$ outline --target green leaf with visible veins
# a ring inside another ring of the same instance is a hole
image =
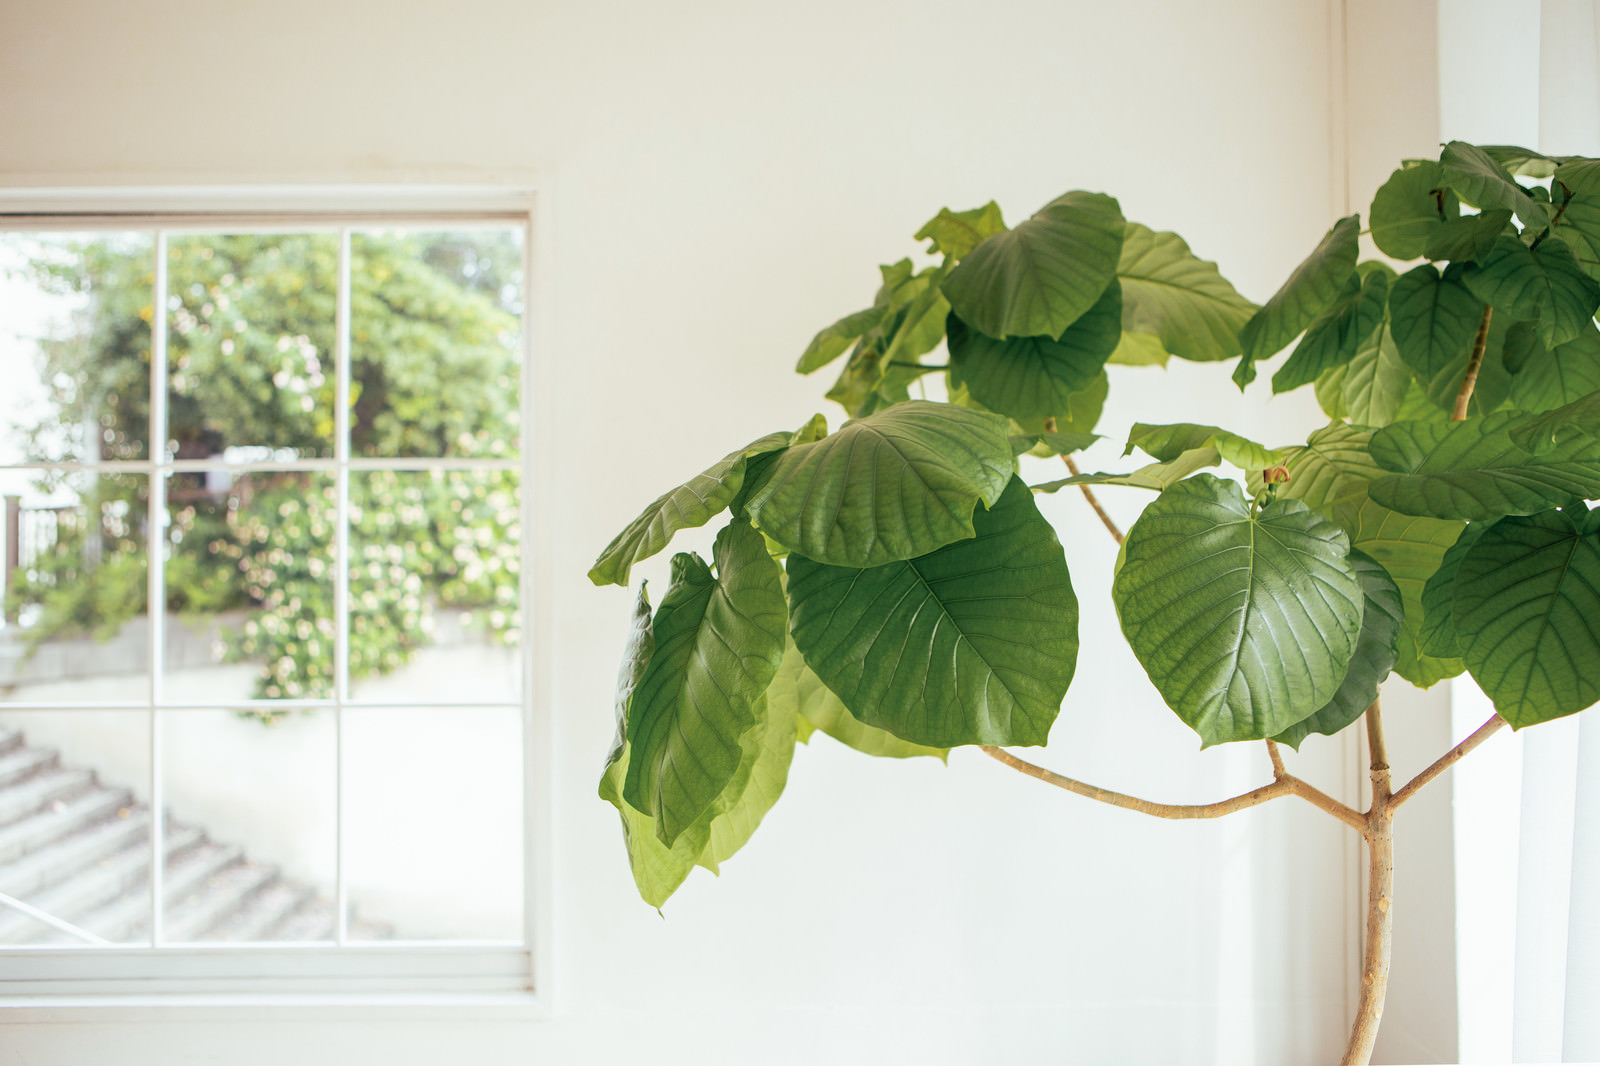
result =
[[[946,762],[949,749],[924,746],[906,741],[885,730],[864,723],[856,719],[806,664],[792,642],[779,675],[795,686],[800,717],[809,724],[837,741],[862,753],[878,757],[899,758],[931,756]]]
[[[1143,339],[1130,341],[1130,352],[1141,349],[1140,362],[1165,364],[1168,353],[1187,360],[1204,362],[1225,360],[1241,352],[1239,332],[1258,308],[1221,276],[1214,263],[1196,257],[1176,233],[1154,231],[1131,221],[1127,226],[1117,271],[1122,293],[1122,330],[1131,337]]]
[[[1498,714],[1516,729],[1575,713],[1600,700],[1600,525],[1596,515],[1579,508],[1576,512],[1556,511],[1502,519],[1484,531],[1462,559],[1456,574],[1453,611],[1456,634],[1470,673],[1494,703]]]
[[[694,478],[656,499],[605,548],[587,575],[594,584],[627,585],[632,566],[655,555],[667,545],[677,531],[702,526],[730,505],[743,485],[748,463],[753,457],[788,448],[794,435],[780,432],[769,434],[730,454]]]
[[[1108,287],[1097,304],[1077,319],[1060,337],[1013,337],[1001,342],[969,328],[952,314],[947,325],[951,366],[977,401],[990,410],[1019,420],[1068,417],[1073,394],[1086,390],[1102,370],[1121,335],[1121,290],[1114,284]]]
[[[1184,453],[1210,446],[1215,447],[1221,459],[1243,470],[1259,470],[1280,465],[1286,457],[1286,451],[1270,449],[1219,427],[1189,423],[1154,425],[1137,423],[1131,427],[1124,455],[1130,454],[1137,447],[1162,463],[1172,462]]]
[[[1255,512],[1236,484],[1201,474],[1172,486],[1147,508],[1126,536],[1124,564],[1113,581],[1113,596],[1128,643],[1169,706],[1201,736],[1204,745],[1276,736],[1328,703],[1339,688],[1353,656],[1364,610],[1360,584],[1349,560],[1349,541],[1342,530],[1298,501],[1274,501]]]
[[[1426,582],[1421,595],[1422,621],[1418,628],[1417,643],[1423,653],[1433,656],[1447,658],[1459,658],[1461,654],[1454,627],[1453,610],[1455,579],[1461,561],[1480,535],[1490,526],[1486,523],[1472,523],[1464,527],[1454,543],[1445,553],[1435,573]]]
[[[999,498],[1015,469],[1006,419],[996,414],[926,401],[909,401],[847,424],[822,441],[790,447],[773,465],[765,483],[748,501],[747,512],[764,533],[799,555],[837,565],[869,566],[922,555],[953,541],[973,537],[973,510],[980,502],[988,506]]]
[[[1485,304],[1451,275],[1441,275],[1433,265],[1424,264],[1410,271],[1397,280],[1389,295],[1392,337],[1400,356],[1422,381],[1426,381],[1458,362],[1463,366],[1471,354]]]
[[[632,753],[623,794],[636,811],[655,817],[657,837],[669,848],[729,784],[741,763],[741,738],[760,724],[756,704],[772,680],[783,655],[786,611],[780,573],[761,536],[744,521],[734,520],[718,535],[714,549],[716,575],[694,554],[674,556],[672,585],[658,609],[652,628],[655,651],[635,690],[629,714],[627,739]]]
[[[1536,341],[1524,350],[1525,361],[1511,381],[1510,398],[1515,409],[1532,413],[1542,413],[1575,402],[1600,390],[1600,331],[1591,326],[1575,340],[1551,350]]]
[[[1517,238],[1501,237],[1480,264],[1463,272],[1462,282],[1474,295],[1517,320],[1538,320],[1541,338],[1551,347],[1577,338],[1589,326],[1596,310],[1600,308],[1600,285],[1584,273],[1566,244],[1557,238],[1548,238],[1531,250]]]
[[[1277,489],[1278,499],[1299,499],[1313,509],[1335,520],[1341,507],[1359,503],[1366,498],[1368,482],[1388,473],[1371,458],[1368,445],[1374,431],[1337,422],[1311,433],[1305,446],[1290,451],[1285,462],[1291,479]]]
[[[1232,380],[1242,388],[1255,378],[1254,362],[1268,357],[1284,348],[1320,314],[1337,300],[1355,269],[1358,252],[1359,216],[1351,215],[1336,223],[1278,291],[1243,327],[1240,338],[1243,354]]]
[[[915,234],[914,240],[930,240],[929,253],[942,254],[958,260],[964,257],[986,239],[1007,229],[997,202],[991,201],[981,207],[958,212],[944,208]]]
[[[1393,670],[1398,658],[1397,645],[1402,626],[1403,608],[1399,589],[1384,569],[1369,556],[1353,548],[1349,560],[1359,580],[1364,598],[1363,616],[1355,651],[1343,681],[1328,704],[1273,739],[1297,749],[1306,736],[1314,734],[1333,736],[1355,722],[1377,698],[1380,684]]]
[[[1397,169],[1375,194],[1369,216],[1371,236],[1379,249],[1393,258],[1407,260],[1422,257],[1429,241],[1445,222],[1459,217],[1459,204],[1455,193],[1445,185],[1443,168],[1435,162],[1425,162],[1418,166]]]
[[[1560,159],[1547,156],[1519,146],[1508,145],[1480,146],[1482,151],[1513,176],[1526,176],[1538,179],[1548,178],[1556,173]]]
[[[1382,271],[1374,271],[1363,278],[1352,274],[1339,298],[1310,324],[1300,342],[1271,380],[1274,393],[1286,392],[1312,382],[1328,369],[1349,363],[1383,326],[1389,297],[1389,278]]]
[[[935,748],[966,744],[1043,745],[1073,675],[1078,647],[1078,608],[1059,541],[1021,480],[1014,480],[993,507],[974,516],[976,536],[920,557],[865,569],[826,565],[792,554],[788,565],[793,637],[808,665],[859,721],[884,729],[905,740]]]
[[[797,362],[796,371],[802,374],[808,374],[828,364],[846,351],[865,334],[882,323],[889,312],[887,306],[875,306],[847,315],[817,333]]]
[[[1124,221],[1116,200],[1102,194],[1073,191],[1052,202],[1016,228],[993,235],[971,251],[951,273],[943,290],[959,318],[981,333],[1001,340],[1011,336],[1058,336],[1094,305],[1114,278],[1123,241]]]
[[[1484,522],[1507,514],[1529,514],[1583,498],[1600,497],[1600,441],[1584,437],[1561,441],[1537,456],[1528,453],[1511,441],[1510,430],[1522,424],[1526,418],[1510,411],[1451,423],[1400,422],[1375,433],[1370,447],[1374,459],[1393,474],[1372,482],[1369,491],[1374,500],[1401,513]]]
[[[1504,209],[1514,212],[1524,225],[1538,231],[1549,224],[1549,214],[1545,205],[1534,200],[1503,166],[1478,147],[1459,141],[1451,141],[1444,149],[1440,160],[1445,181],[1457,194],[1463,202],[1483,210]]]
[[[1424,254],[1429,260],[1463,263],[1480,259],[1492,249],[1497,239],[1506,234],[1512,215],[1512,211],[1496,209],[1444,222],[1429,238]]]
[[[1437,571],[1446,552],[1464,526],[1461,522],[1400,514],[1368,499],[1358,504],[1340,507],[1339,523],[1350,533],[1353,547],[1369,555],[1383,567],[1400,590],[1404,609],[1403,627],[1398,640],[1395,672],[1415,685],[1425,688],[1462,672],[1464,665],[1460,659],[1430,656],[1421,650],[1421,635],[1426,619],[1422,596],[1427,580]]]
[[[1342,404],[1348,418],[1354,424],[1374,427],[1386,425],[1397,417],[1412,381],[1411,371],[1401,358],[1388,329],[1381,329],[1370,338],[1345,367],[1341,385]]]
[[[698,864],[714,872],[748,842],[767,812],[774,806],[785,788],[797,737],[797,701],[781,666],[762,698],[761,727],[746,734],[742,742],[741,766],[729,788],[712,804],[707,845],[697,857]]]
[[[1600,390],[1563,406],[1513,424],[1509,431],[1510,438],[1518,447],[1535,454],[1547,452],[1559,442],[1566,443],[1577,437],[1595,438],[1600,435]]]

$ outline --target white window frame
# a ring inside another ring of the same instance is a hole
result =
[[[548,479],[547,456],[551,454],[538,342],[536,221],[542,198],[531,188],[468,186],[311,186],[307,187],[189,187],[146,189],[0,189],[0,229],[69,232],[99,229],[156,233],[156,291],[165,289],[165,234],[180,232],[338,232],[341,246],[337,366],[340,398],[349,394],[349,261],[350,231],[380,227],[436,228],[489,222],[521,227],[523,240],[521,431],[519,454],[522,619],[520,711],[523,729],[523,941],[517,945],[344,942],[345,909],[340,898],[340,944],[195,946],[28,948],[0,950],[0,1023],[62,1020],[148,1018],[200,1006],[303,1013],[307,1008],[365,1008],[385,1017],[439,1008],[454,1016],[463,1008],[521,1017],[547,1014],[553,919],[551,870],[552,742],[549,685],[546,530],[535,502]],[[164,474],[192,466],[151,447],[145,462],[78,465],[85,469],[150,474],[152,529],[165,517]],[[342,491],[352,470],[405,468],[406,459],[363,462],[348,455],[348,405],[337,404],[336,458],[310,464],[336,474]],[[152,325],[151,420],[165,405],[165,300],[156,299]],[[153,672],[148,710],[151,715],[151,807],[161,809],[159,672]],[[150,603],[157,612],[164,601],[162,560],[152,557]],[[326,701],[272,701],[273,705],[347,706],[347,692]],[[162,625],[151,624],[152,662],[160,663]],[[341,560],[348,548],[342,523],[335,551]],[[340,582],[336,612],[344,613],[346,582]],[[151,897],[159,930],[160,892]],[[161,848],[158,818],[150,846]],[[154,863],[152,879],[159,889],[161,864]]]

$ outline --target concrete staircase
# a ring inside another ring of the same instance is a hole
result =
[[[101,783],[92,770],[63,767],[55,750],[27,746],[21,732],[0,727],[0,891],[113,943],[136,943],[149,938],[150,906],[151,811],[126,788]],[[212,841],[204,830],[166,818],[164,825],[163,942],[332,940],[337,924],[336,906],[311,887],[283,877],[276,867],[249,859],[239,845]],[[0,945],[83,944],[82,940],[0,903]],[[348,927],[351,938],[380,939],[394,935],[390,926],[352,919]]]

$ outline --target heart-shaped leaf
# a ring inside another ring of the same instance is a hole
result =
[[[1337,422],[1311,433],[1305,446],[1290,451],[1285,460],[1291,479],[1278,488],[1279,499],[1297,499],[1329,517],[1334,517],[1341,506],[1360,503],[1366,497],[1369,480],[1388,474],[1372,459],[1368,447],[1373,431]]]
[[[786,612],[779,567],[768,553],[764,540],[747,522],[736,519],[721,532],[714,545],[715,577],[698,556],[681,553],[673,558],[673,580],[651,626],[655,650],[634,692],[628,717],[627,739],[631,754],[623,795],[636,811],[653,816],[658,837],[669,848],[727,787],[741,762],[741,738],[759,724],[755,708],[782,660]]]
[[[944,208],[915,234],[914,240],[930,240],[929,253],[944,255],[957,260],[969,254],[971,250],[988,238],[1006,229],[1001,211],[997,203],[992,200],[981,207],[957,212]]]
[[[749,498],[746,509],[757,527],[786,548],[811,559],[838,565],[871,566],[924,554],[973,534],[973,510],[979,503],[992,504],[999,498],[1015,467],[1005,417],[946,404],[912,400],[846,424],[828,438],[787,449],[772,466],[764,485]]]
[[[1600,308],[1600,285],[1584,273],[1566,244],[1557,238],[1548,238],[1532,249],[1513,237],[1500,237],[1482,263],[1463,272],[1462,283],[1480,299],[1509,314],[1514,321],[1537,320],[1541,338],[1551,347],[1576,339],[1586,328],[1590,328],[1595,311]]]
[[[1022,482],[1014,479],[993,507],[975,514],[976,535],[920,557],[865,569],[827,565],[793,554],[788,563],[793,638],[808,664],[857,719],[920,745],[942,748],[965,744],[1043,745],[1075,669],[1078,608],[1059,541]]]
[[[929,756],[946,761],[948,749],[923,746],[906,741],[884,730],[857,720],[806,664],[792,642],[778,676],[794,686],[800,716],[806,723],[837,741],[862,753],[878,757],[897,758]]]
[[[1128,643],[1169,706],[1200,735],[1204,744],[1277,736],[1328,703],[1339,688],[1354,654],[1363,613],[1363,595],[1349,558],[1349,541],[1342,529],[1297,501],[1275,501],[1255,511],[1236,484],[1202,474],[1172,486],[1147,508],[1126,536],[1123,565],[1113,581],[1113,596]]]
[[[1503,209],[1513,211],[1524,225],[1538,230],[1549,224],[1549,215],[1545,205],[1534,200],[1503,166],[1480,148],[1460,141],[1451,141],[1443,150],[1440,161],[1445,181],[1465,203],[1484,210]]]
[[[1457,363],[1464,366],[1471,353],[1484,311],[1484,302],[1453,277],[1441,275],[1435,267],[1425,264],[1410,271],[1396,281],[1389,295],[1392,337],[1400,356],[1424,382]]]
[[[1013,229],[995,234],[971,250],[944,283],[944,293],[960,319],[981,333],[1001,340],[1011,336],[1059,336],[1080,316],[1091,308],[1114,278],[1123,240],[1124,220],[1116,200],[1101,193],[1072,192],[1062,196]]]
[[[1446,551],[1434,575],[1427,580],[1421,595],[1422,623],[1417,631],[1417,642],[1421,651],[1428,655],[1443,658],[1460,658],[1461,650],[1455,631],[1453,612],[1455,580],[1461,561],[1481,534],[1490,526],[1485,523],[1471,523],[1462,529],[1454,544]]]
[[[1580,711],[1600,699],[1600,526],[1595,515],[1580,509],[1575,513],[1560,510],[1503,519],[1484,531],[1466,553],[1456,573],[1453,610],[1456,634],[1471,674],[1493,702],[1499,715],[1516,729]]]
[[[1255,379],[1254,361],[1269,357],[1284,348],[1320,314],[1337,300],[1355,269],[1358,252],[1359,216],[1351,215],[1336,223],[1278,291],[1243,327],[1240,338],[1243,354],[1232,378],[1241,388]]]
[[[1377,698],[1379,687],[1395,666],[1403,615],[1401,595],[1393,580],[1372,558],[1357,550],[1351,550],[1350,561],[1360,583],[1364,600],[1363,616],[1355,651],[1344,679],[1327,705],[1273,739],[1297,749],[1304,738],[1312,734],[1333,736],[1356,721]]]
[[[1389,278],[1383,271],[1372,271],[1363,280],[1353,273],[1339,298],[1312,321],[1298,345],[1271,380],[1274,393],[1286,392],[1312,382],[1329,369],[1349,363],[1383,326],[1389,297]]]
[[[1454,192],[1445,185],[1443,168],[1435,162],[1425,162],[1420,165],[1397,169],[1375,194],[1369,216],[1370,231],[1374,242],[1381,251],[1395,259],[1406,260],[1422,257],[1429,241],[1440,229],[1442,224],[1459,216],[1459,203]]]
[[[1221,276],[1214,263],[1195,257],[1185,242],[1175,233],[1154,231],[1131,221],[1127,226],[1117,271],[1122,293],[1122,330],[1132,336],[1149,338],[1155,347],[1139,359],[1143,362],[1164,364],[1169,354],[1188,360],[1207,362],[1227,359],[1241,352],[1239,332],[1258,308]]]

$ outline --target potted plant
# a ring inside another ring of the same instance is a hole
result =
[[[640,586],[616,698],[617,731],[599,790],[620,812],[633,875],[644,900],[659,907],[696,864],[714,868],[745,843],[782,791],[795,743],[817,729],[872,755],[901,757],[973,745],[1021,773],[1101,802],[1164,818],[1212,818],[1292,795],[1345,823],[1365,840],[1369,867],[1363,973],[1345,1063],[1369,1062],[1390,971],[1395,816],[1410,798],[1495,732],[1574,714],[1600,699],[1600,513],[1588,510],[1600,487],[1600,161],[1451,142],[1436,160],[1407,160],[1377,192],[1367,216],[1341,218],[1263,307],[1251,303],[1178,237],[1128,221],[1112,197],[1071,191],[1009,229],[996,205],[940,213],[917,233],[936,261],[886,265],[873,304],[821,330],[799,358],[801,374],[844,360],[830,392],[852,418],[831,432],[823,418],[750,442],[653,502],[600,554],[590,578],[627,586],[632,565],[664,549],[675,532],[727,515],[710,559],[679,553],[657,608]],[[1196,807],[1147,802],[1065,778],[1003,749],[1044,744],[1076,668],[1078,608],[1065,555],[1034,494],[1080,491],[1120,546],[1112,594],[1125,638],[1167,705],[1208,745],[1264,742],[1275,779],[1247,794]],[[1328,421],[1308,426],[1303,442],[1268,447],[1217,425],[1134,425],[1126,445],[1150,460],[1116,473],[1081,473],[1073,455],[1091,444],[1114,364],[1228,361],[1241,388],[1257,376],[1257,364],[1294,345],[1271,377],[1274,393],[1312,386]],[[1377,691],[1391,672],[1422,688],[1466,671],[1494,703],[1496,715],[1409,782],[1391,781]],[[1364,722],[1372,785],[1370,808],[1360,812],[1286,771],[1278,747],[1353,727]],[[1128,486],[1154,495],[1125,534],[1098,505],[1097,486]],[[1017,455],[1060,456],[1066,476],[1030,485],[1017,474]],[[932,383],[943,400],[912,399],[911,388]],[[1359,258],[1364,232],[1384,258]]]

